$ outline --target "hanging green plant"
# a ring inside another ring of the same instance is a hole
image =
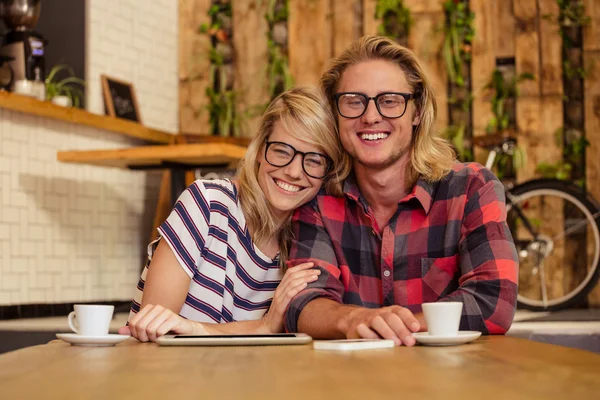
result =
[[[267,42],[269,58],[267,69],[267,74],[269,93],[272,99],[284,91],[292,87],[294,83],[289,67],[289,61],[286,53],[287,43],[287,21],[289,13],[289,9],[288,0],[268,0],[265,18],[268,24],[269,28],[267,32]]]
[[[492,92],[491,105],[493,116],[487,126],[487,133],[500,133],[508,129],[511,123],[509,114],[505,103],[510,99],[514,99],[519,96],[518,84],[523,81],[528,80],[535,80],[535,76],[530,73],[523,73],[508,80],[505,79],[503,74],[499,69],[495,69],[492,74],[491,81],[484,87]]]
[[[376,18],[382,21],[378,29],[379,35],[391,37],[397,40],[397,41],[405,43],[409,35],[411,26],[414,24],[410,10],[404,4],[404,0],[378,0],[376,4],[375,15]]]
[[[443,53],[450,82],[460,86],[464,86],[467,79],[464,75],[464,69],[463,65],[471,61],[472,42],[475,32],[473,25],[474,17],[474,13],[469,10],[467,0],[446,0],[443,5],[446,16],[446,22],[444,28],[444,34]]]

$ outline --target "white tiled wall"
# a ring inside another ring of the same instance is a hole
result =
[[[56,151],[68,149],[95,149],[125,147],[140,143],[113,133],[0,109],[0,305],[39,303],[122,300],[131,298],[137,280],[150,232],[159,184],[159,174],[79,165],[61,164],[56,161]],[[99,75],[103,73],[134,83],[144,124],[171,132],[177,132],[177,0],[88,0],[88,39],[87,50],[88,106],[91,112],[103,113]]]

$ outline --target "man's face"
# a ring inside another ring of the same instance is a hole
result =
[[[374,101],[369,101],[366,111],[362,116],[353,119],[345,118],[338,114],[338,124],[342,143],[344,147],[354,159],[355,167],[360,165],[370,168],[383,169],[399,162],[409,155],[413,126],[419,124],[420,120],[416,113],[413,100],[409,100],[404,115],[395,119],[383,117],[378,111]],[[390,62],[381,60],[369,60],[349,67],[342,75],[337,92],[359,92],[371,97],[387,92],[412,93],[412,90],[408,84],[404,73],[398,66]]]

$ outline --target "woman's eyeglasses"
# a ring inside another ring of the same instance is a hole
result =
[[[409,93],[389,92],[381,93],[374,97],[370,97],[365,94],[356,92],[345,92],[335,94],[336,103],[339,114],[343,117],[352,119],[361,117],[366,111],[370,100],[373,100],[379,113],[384,117],[394,119],[402,117],[406,111],[408,100],[414,99],[414,95]]]
[[[299,153],[302,157],[302,166],[305,173],[312,178],[320,179],[325,177],[330,170],[332,162],[330,158],[325,155],[315,152],[300,152],[290,145],[282,142],[272,141],[266,141],[265,160],[271,165],[277,167],[283,167],[289,165]]]

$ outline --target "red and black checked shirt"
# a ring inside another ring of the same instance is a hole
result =
[[[393,305],[408,307],[413,313],[420,312],[422,302],[460,301],[464,304],[460,330],[477,330],[487,334],[504,334],[511,325],[516,307],[518,263],[517,253],[506,220],[504,188],[491,171],[476,163],[463,164],[455,163],[452,171],[441,181],[434,183],[418,180],[411,193],[399,202],[397,211],[380,235],[371,209],[361,195],[354,177],[348,178],[344,186],[344,197],[336,197],[320,193],[315,199],[296,211],[292,221],[295,239],[292,243],[290,257],[292,266],[310,260],[323,271],[318,280],[312,283],[292,300],[286,312],[284,323],[287,331],[296,332],[299,314],[309,301],[321,297],[341,303],[374,308]]]

